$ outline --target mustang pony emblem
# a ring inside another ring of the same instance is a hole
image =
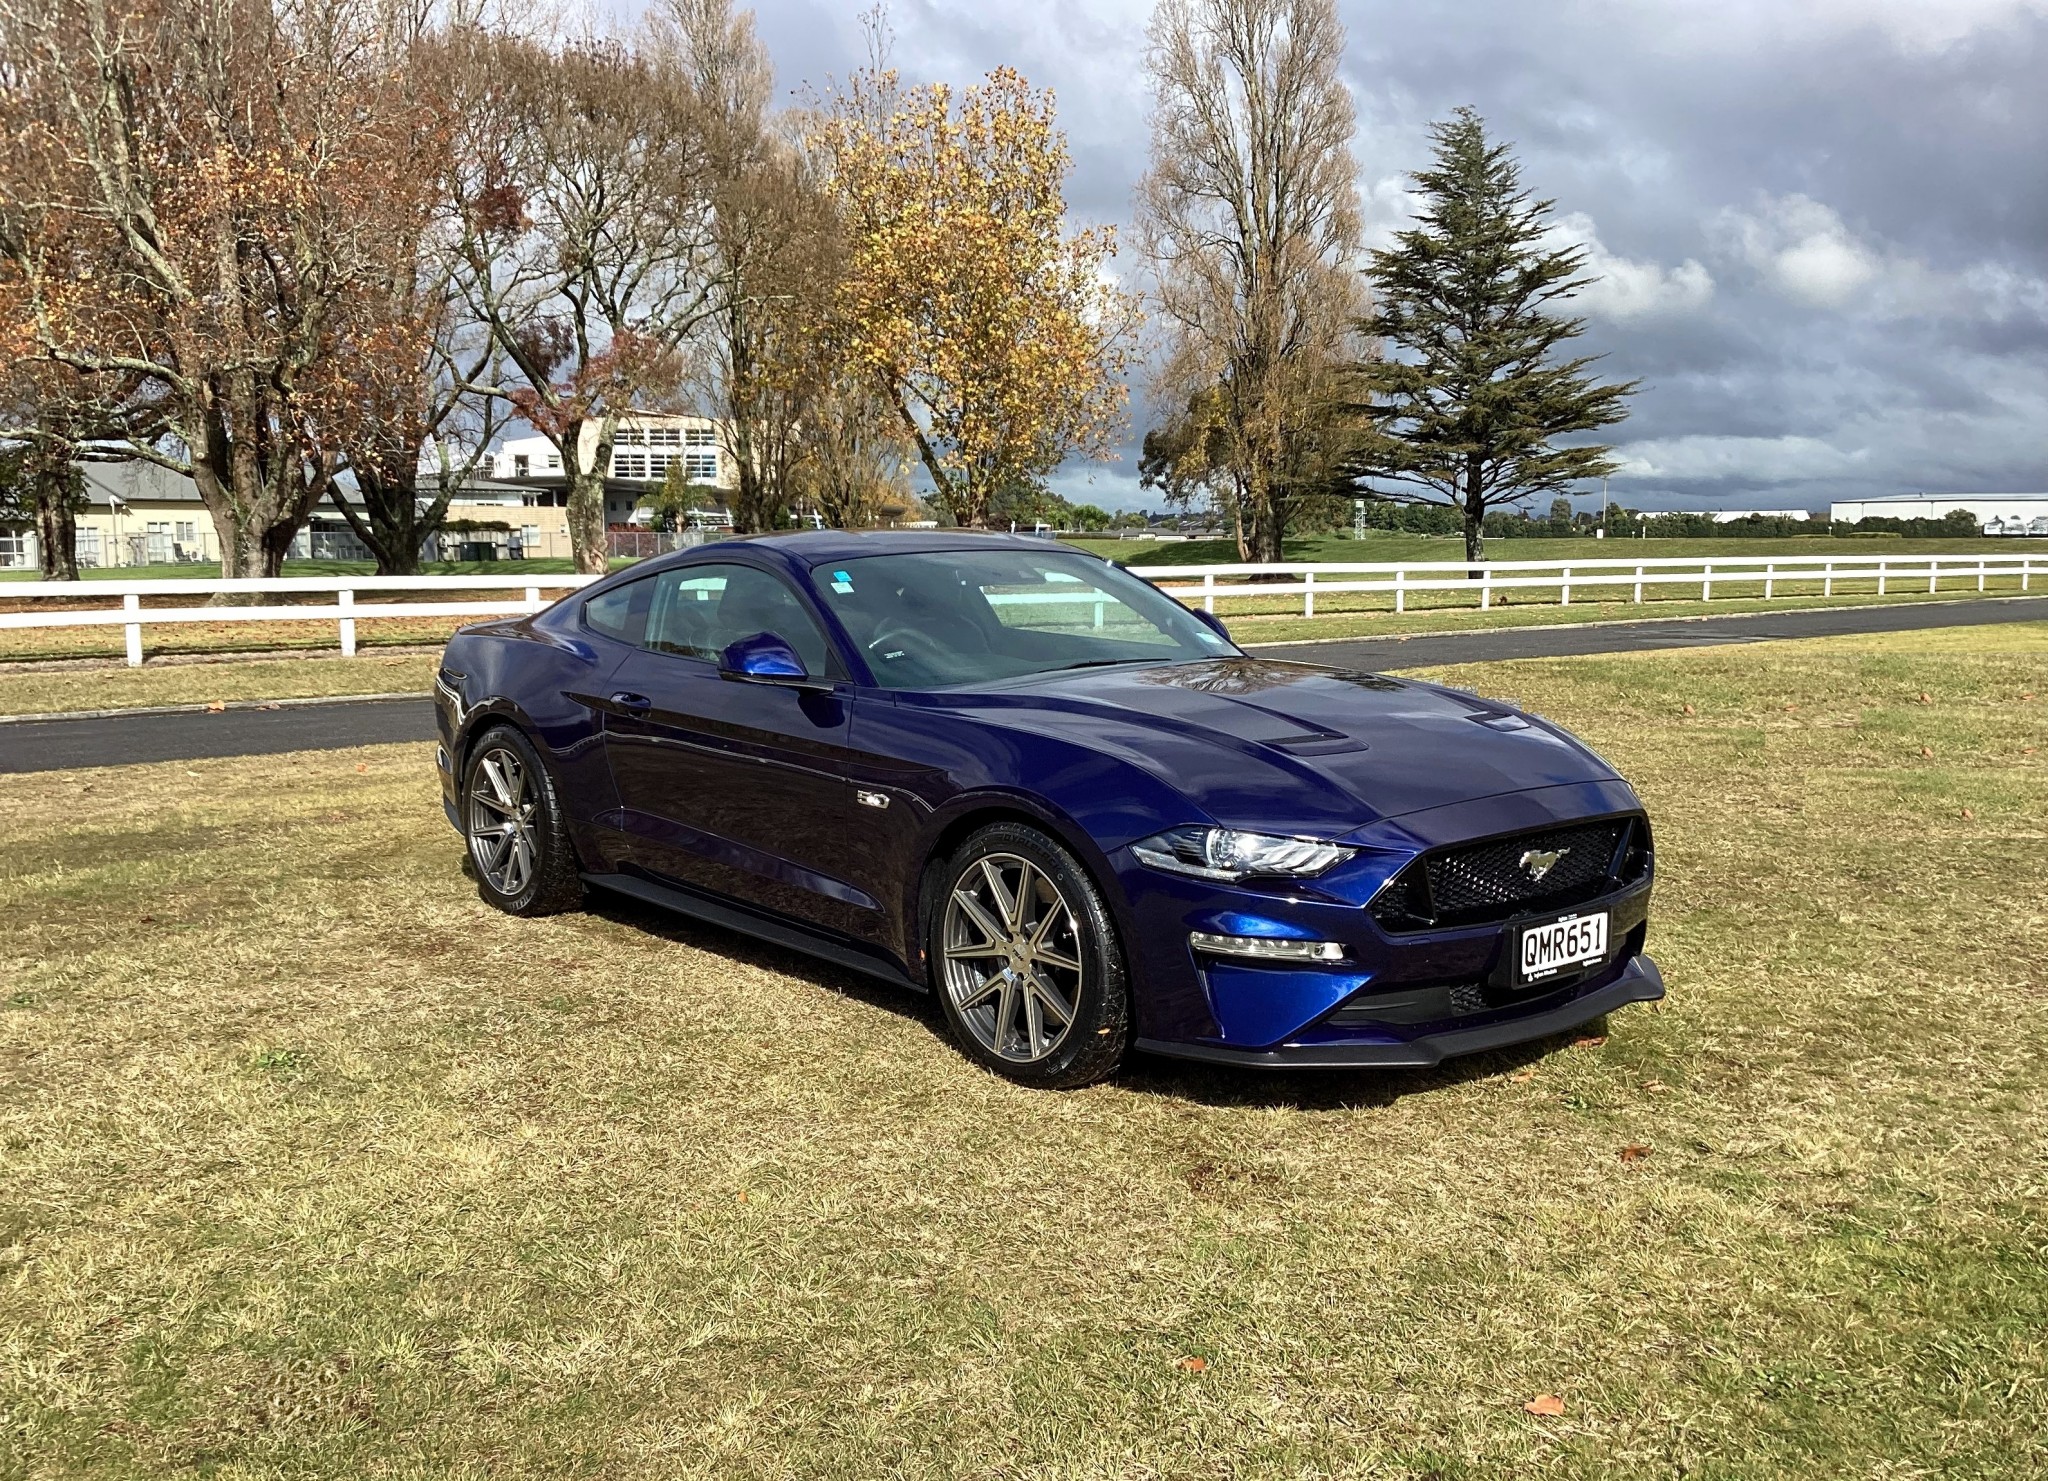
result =
[[[1570,848],[1554,850],[1530,850],[1523,853],[1518,862],[1529,874],[1533,882],[1541,882],[1563,858],[1571,852]]]

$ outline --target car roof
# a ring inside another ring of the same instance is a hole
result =
[[[654,569],[722,554],[768,550],[787,562],[807,567],[862,557],[994,548],[1030,550],[1044,553],[1051,549],[1084,556],[1089,553],[1040,537],[960,530],[883,530],[813,530],[734,537],[689,548],[644,564],[639,569]]]

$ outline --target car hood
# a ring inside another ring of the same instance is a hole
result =
[[[1510,792],[1616,779],[1616,772],[1587,746],[1542,718],[1473,694],[1412,680],[1250,656],[1160,666],[1125,666],[1059,671],[931,699],[976,710],[988,722],[1029,728],[1121,754],[1172,784],[1215,821],[1235,826],[1348,833],[1384,818]]]

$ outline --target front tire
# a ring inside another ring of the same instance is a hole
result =
[[[532,742],[519,730],[501,724],[485,732],[472,744],[465,766],[461,810],[469,865],[483,900],[508,914],[535,917],[578,908],[584,898],[578,862],[552,777]]]
[[[952,857],[938,866],[939,887],[927,916],[927,955],[932,983],[954,1038],[972,1059],[1020,1083],[1043,1088],[1075,1088],[1113,1074],[1128,1047],[1130,1014],[1127,971],[1112,919],[1098,888],[1071,854],[1038,830],[1017,823],[996,823],[974,833]]]

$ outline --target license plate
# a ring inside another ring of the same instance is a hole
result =
[[[1519,980],[1524,983],[1539,981],[1570,967],[1600,961],[1607,952],[1609,917],[1607,911],[1570,917],[1526,928],[1521,933],[1519,945]]]

